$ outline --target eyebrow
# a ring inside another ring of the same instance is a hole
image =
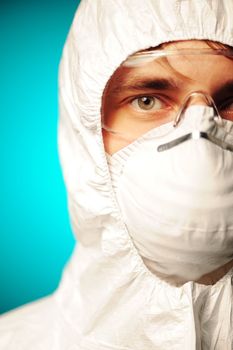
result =
[[[178,88],[180,84],[175,80],[171,78],[145,78],[143,79],[131,79],[127,82],[122,82],[117,86],[112,88],[110,92],[111,93],[119,93],[127,91],[131,91],[150,90],[173,90]]]
[[[180,89],[182,85],[182,81],[176,80],[172,78],[140,78],[134,77],[126,81],[122,81],[120,78],[117,82],[117,86],[111,88],[108,94],[118,94],[123,93],[129,91],[156,90],[171,90],[169,91]],[[218,97],[223,98],[225,94],[228,94],[233,91],[233,79],[228,80],[223,85],[216,89],[213,95],[214,99]]]

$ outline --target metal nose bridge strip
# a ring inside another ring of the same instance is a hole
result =
[[[229,150],[229,151],[233,152],[233,145],[232,145],[213,136],[212,135],[205,132],[197,131],[197,130],[190,133],[189,133],[171,141],[166,143],[159,146],[158,146],[157,150],[158,152],[162,152],[170,149],[186,141],[191,139],[196,140],[202,138],[203,138],[211,142],[225,150]]]

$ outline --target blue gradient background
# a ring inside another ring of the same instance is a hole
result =
[[[57,144],[58,100],[58,67],[64,43],[79,1],[75,0],[37,0],[6,0],[0,2],[0,75],[1,79],[0,90],[0,120],[1,124],[0,151],[1,158],[0,187],[0,313],[4,312],[51,293],[57,286],[60,279],[62,270],[72,251],[74,245],[74,241],[69,222],[67,207],[66,193],[59,162]]]

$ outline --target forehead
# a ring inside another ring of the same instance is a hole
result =
[[[196,82],[201,83],[220,85],[220,83],[233,78],[233,57],[229,58],[222,55],[213,55],[201,53],[201,49],[207,49],[212,50],[208,44],[204,41],[199,41],[193,40],[191,41],[175,42],[162,45],[162,50],[166,53],[172,50],[177,50],[178,54],[151,60],[131,67],[129,66],[120,66],[115,72],[109,81],[108,88],[121,89],[129,85],[131,86],[140,80],[165,79],[173,79],[174,82],[191,84]],[[187,54],[187,49],[192,49],[192,54]]]

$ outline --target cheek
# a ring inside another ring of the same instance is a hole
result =
[[[119,106],[119,102],[114,100],[115,99],[109,99],[109,100],[104,107],[103,112],[103,118],[104,124],[108,126],[108,127],[116,130],[120,128],[117,126],[121,125],[125,118],[124,119],[125,114],[127,111],[125,107],[121,106]]]
[[[103,139],[105,151],[110,155],[112,155],[118,151],[125,147],[129,144],[126,140],[124,140],[118,136],[112,134],[108,132],[107,132],[103,129],[102,131],[103,135]]]
[[[103,139],[104,147],[106,152],[111,155],[112,153],[112,148],[111,143],[112,145],[111,139],[111,135],[103,129],[102,128]]]
[[[104,106],[103,113],[103,121],[106,126],[114,130],[118,130],[120,125],[121,129],[122,129],[122,124],[124,128],[126,122],[127,122],[127,117],[125,121],[124,117],[126,112],[124,108],[115,108],[113,107],[117,104],[111,99],[110,98]],[[129,141],[123,139],[120,135],[116,135],[107,131],[103,129],[102,128],[104,146],[107,153],[111,155],[115,153],[123,148],[129,144]]]

